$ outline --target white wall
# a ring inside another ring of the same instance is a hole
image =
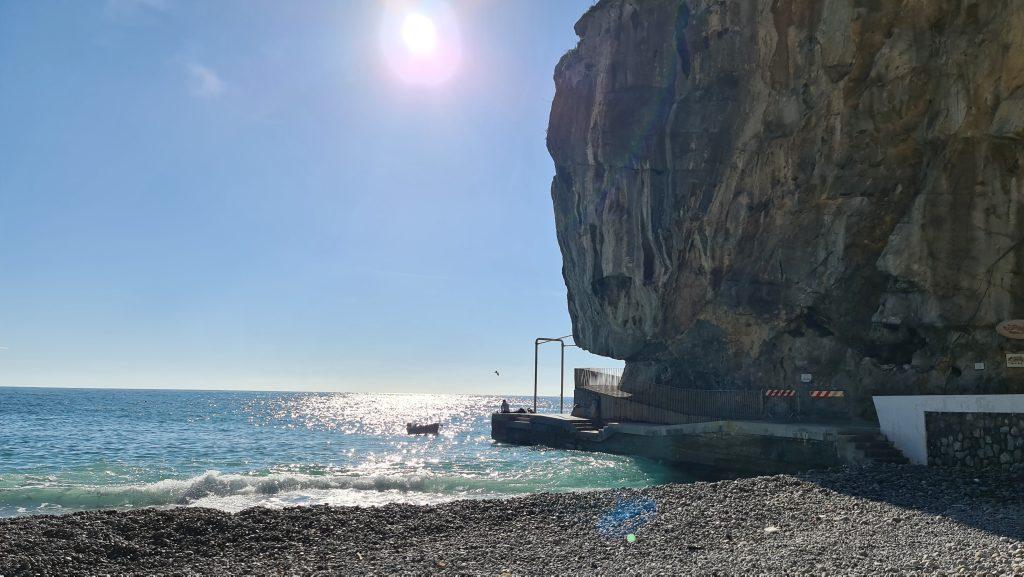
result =
[[[928,460],[925,424],[925,412],[976,412],[999,413],[1024,413],[1024,394],[1001,394],[999,395],[927,395],[905,396],[877,396],[873,397],[881,431],[912,463],[926,465]]]

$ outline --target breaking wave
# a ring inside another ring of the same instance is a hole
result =
[[[463,497],[473,497],[473,482],[469,479],[431,479],[421,476],[402,477],[388,476],[314,475],[283,473],[261,475],[224,474],[217,471],[209,471],[185,480],[167,479],[151,483],[95,486],[41,486],[0,489],[0,514],[55,511],[62,512],[91,509],[197,505],[232,510],[258,505],[275,506],[324,502],[334,504],[373,505],[385,502],[352,493],[389,494],[386,502],[403,501],[415,502],[448,500],[456,495],[443,499],[420,496],[404,499],[394,493],[427,493],[444,490],[451,485],[463,485],[466,491]]]

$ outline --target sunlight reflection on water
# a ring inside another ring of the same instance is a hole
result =
[[[316,393],[239,393],[171,391],[37,390],[0,389],[0,438],[12,441],[0,445],[0,515],[68,511],[88,508],[191,504],[234,510],[254,505],[277,506],[318,503],[369,505],[395,501],[424,503],[535,492],[642,486],[680,479],[678,472],[648,461],[613,455],[496,444],[490,438],[490,415],[500,404],[501,396]],[[441,422],[440,435],[406,435],[405,423]],[[540,411],[557,411],[558,398],[540,398]],[[513,406],[525,406],[532,398],[509,398]]]

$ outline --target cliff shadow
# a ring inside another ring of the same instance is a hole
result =
[[[810,471],[793,475],[800,479],[841,494],[889,504],[902,508],[951,519],[964,525],[1016,540],[1024,539],[1024,472],[974,471],[960,469],[903,465],[870,465],[820,471]],[[899,523],[900,519],[894,518],[893,523]]]

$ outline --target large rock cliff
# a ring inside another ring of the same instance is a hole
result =
[[[815,388],[847,389],[855,416],[870,416],[870,394],[1024,391],[1024,369],[1005,369],[1004,353],[1022,347],[993,331],[999,321],[1024,315],[1024,0],[601,0],[576,23],[579,44],[558,63],[547,144],[556,166],[552,195],[576,342],[591,352],[627,360],[623,387],[637,391],[651,383],[690,388],[786,388],[812,372]]]

